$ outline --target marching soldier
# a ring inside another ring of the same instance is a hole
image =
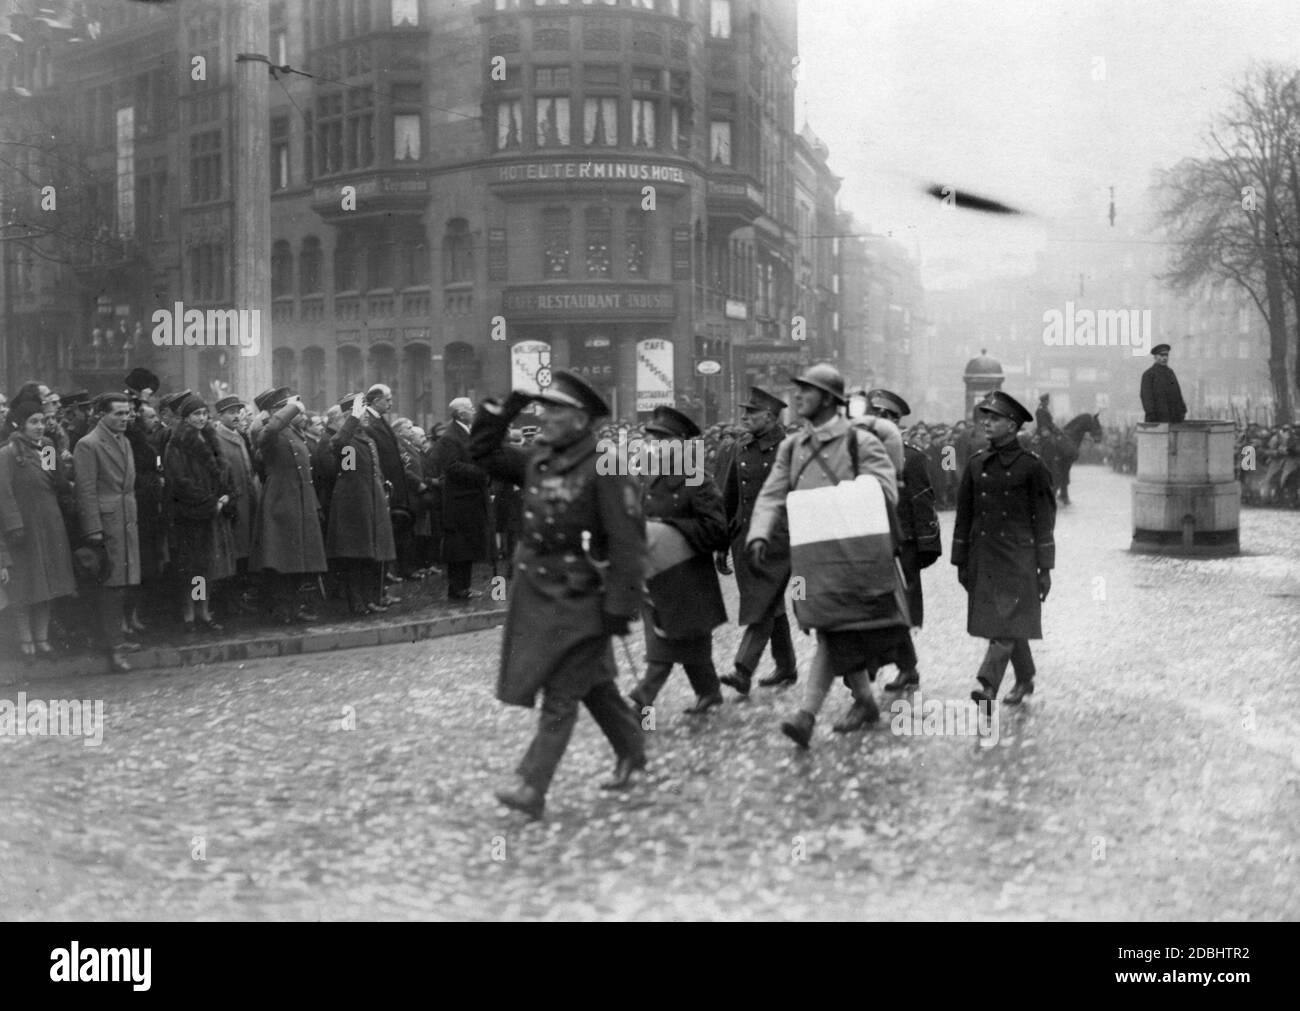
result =
[[[897,510],[900,538],[900,560],[907,583],[906,594],[912,628],[921,628],[923,620],[923,598],[921,571],[941,557],[940,530],[935,508],[935,496],[927,468],[927,456],[919,447],[905,441],[903,447],[904,462]],[[867,409],[870,415],[888,420],[898,425],[911,408],[901,396],[884,389],[875,389],[867,394]],[[895,658],[899,673],[896,679],[885,685],[886,690],[899,691],[919,684],[916,655],[909,636],[907,647]]]
[[[640,711],[652,706],[676,663],[683,665],[697,696],[696,703],[684,711],[689,715],[700,715],[723,702],[712,656],[712,630],[728,620],[713,560],[714,553],[727,545],[727,526],[720,493],[712,480],[703,472],[703,453],[699,456],[698,485],[685,472],[643,476],[642,509],[646,520],[662,526],[649,528],[650,570],[644,608],[647,672],[630,696]],[[671,407],[658,407],[644,430],[664,447],[674,442],[683,445],[682,462],[688,461],[685,442],[699,438],[701,431],[691,419]],[[661,459],[672,459],[667,452]]]
[[[734,673],[724,674],[720,680],[743,695],[749,694],[754,673],[770,640],[775,673],[758,681],[762,687],[796,683],[797,665],[783,594],[790,578],[789,546],[784,531],[777,531],[769,547],[766,564],[761,570],[751,567],[744,547],[755,503],[776,458],[776,450],[786,436],[780,420],[787,403],[757,387],[752,387],[749,402],[742,405],[744,433],[736,443],[723,468],[722,493],[731,539],[730,547],[740,598],[739,624],[746,627],[734,661]],[[719,551],[715,562],[720,573],[728,575],[727,550]]]
[[[644,737],[636,717],[617,690],[611,636],[625,636],[640,604],[645,537],[637,486],[627,477],[599,472],[595,423],[610,413],[606,404],[587,384],[566,372],[556,372],[545,394],[512,393],[503,408],[486,403],[476,415],[469,453],[488,473],[523,487],[522,528],[514,560],[515,578],[511,580],[496,697],[506,704],[533,708],[539,691],[543,698],[538,731],[517,770],[518,782],[495,793],[501,803],[537,819],[543,814],[546,793],[576,724],[579,702],[586,706],[618,756],[613,777],[603,788],[622,790],[646,763]],[[532,453],[503,444],[511,422],[531,399],[541,403],[541,430]]]
[[[1016,684],[1003,701],[1014,706],[1033,691],[1035,668],[1028,641],[1041,638],[1041,604],[1050,592],[1054,553],[1055,492],[1049,472],[1038,456],[1022,448],[1016,436],[1021,426],[1034,418],[1010,395],[996,390],[977,409],[991,446],[973,457],[962,476],[958,497],[952,561],[958,568],[959,580],[968,593],[968,634],[991,641],[977,676],[979,687],[970,694],[975,702],[994,702],[1009,660],[1014,668]]]

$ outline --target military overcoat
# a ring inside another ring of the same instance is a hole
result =
[[[968,634],[982,638],[1041,638],[1041,609],[1037,581],[1037,571],[1054,569],[1055,493],[1050,474],[1039,457],[1012,440],[1008,445],[975,454],[965,470],[959,487],[952,556],[953,565],[968,567]]]
[[[755,503],[776,458],[778,448],[785,437],[783,429],[775,425],[771,430],[759,436],[747,434],[740,438],[726,460],[721,478],[723,502],[731,538],[730,547],[740,600],[738,621],[740,625],[756,624],[778,608],[790,577],[790,555],[788,533],[784,516],[780,518],[769,545],[766,562],[760,570],[749,565],[745,544]]]

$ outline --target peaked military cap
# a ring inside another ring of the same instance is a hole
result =
[[[701,429],[685,414],[671,407],[662,406],[654,409],[652,420],[644,426],[646,433],[663,436],[690,439],[701,436]]]
[[[1009,418],[1021,425],[1033,421],[1033,415],[1013,397],[1001,390],[990,392],[978,406],[979,411],[992,413]]]
[[[1170,344],[1165,343],[1154,346],[1150,352],[1153,356],[1161,354],[1166,354],[1170,352]]]
[[[214,408],[214,413],[219,415],[230,409],[237,407],[245,407],[246,405],[239,397],[231,395],[223,398],[217,401]]]
[[[581,379],[569,372],[558,371],[553,374],[551,384],[541,393],[532,395],[532,400],[557,406],[576,408],[587,412],[593,419],[607,416],[611,413],[608,405],[594,389]]]
[[[890,411],[896,414],[901,418],[910,414],[910,407],[902,397],[890,391],[878,388],[870,391],[866,394],[867,404],[873,409]]]
[[[786,402],[758,387],[754,386],[750,389],[749,401],[741,405],[742,410],[767,410],[779,417],[782,411],[788,407]]]
[[[256,408],[260,411],[270,411],[282,405],[292,395],[291,387],[280,387],[265,391],[257,396],[254,401]]]
[[[89,405],[91,398],[88,390],[82,389],[60,395],[63,407],[71,407]]]

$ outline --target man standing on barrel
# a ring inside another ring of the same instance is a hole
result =
[[[585,705],[611,744],[617,757],[614,777],[602,787],[621,790],[646,763],[644,739],[639,723],[617,689],[611,636],[625,636],[640,605],[644,570],[645,536],[638,489],[629,477],[598,471],[599,449],[593,428],[610,410],[596,392],[575,376],[559,371],[546,391],[538,396],[512,392],[504,407],[485,403],[476,415],[469,453],[491,475],[523,487],[523,523],[515,555],[496,695],[504,703],[532,708],[539,690],[543,697],[538,731],[517,769],[517,782],[496,792],[497,800],[536,819],[543,814],[546,793],[576,724],[579,703]],[[533,453],[504,445],[511,421],[533,400],[541,404],[540,430]]]
[[[1148,423],[1180,423],[1185,419],[1187,411],[1176,375],[1168,365],[1170,344],[1159,344],[1151,352],[1156,361],[1143,374],[1141,379],[1140,396],[1145,414],[1144,421]]]
[[[770,640],[775,673],[758,681],[761,687],[792,684],[797,680],[797,664],[783,595],[790,578],[788,534],[783,527],[775,532],[769,544],[765,566],[758,570],[750,565],[745,544],[755,503],[776,458],[777,450],[786,435],[779,421],[787,403],[757,387],[752,387],[749,402],[742,406],[744,435],[738,440],[722,476],[722,493],[731,539],[731,550],[740,600],[739,624],[746,627],[734,661],[734,673],[723,674],[721,681],[745,696],[749,693],[754,673]],[[728,574],[727,551],[719,552],[716,561],[719,573]]]
[[[1004,392],[994,391],[978,407],[980,422],[991,442],[988,449],[973,456],[962,476],[958,494],[952,561],[958,568],[959,581],[968,593],[968,634],[991,640],[970,698],[978,703],[995,701],[1009,660],[1014,668],[1016,684],[1003,701],[1014,706],[1034,691],[1035,668],[1028,640],[1041,638],[1041,606],[1050,591],[1054,554],[1055,493],[1050,474],[1038,456],[1022,448],[1016,436],[1021,426],[1034,418],[1020,403]]]

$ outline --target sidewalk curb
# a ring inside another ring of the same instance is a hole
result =
[[[309,654],[421,641],[492,628],[504,624],[507,611],[498,609],[408,619],[403,621],[363,626],[334,625],[301,631],[182,646],[166,645],[145,648],[124,656],[132,669],[131,674],[147,670],[196,667],[213,664]],[[103,655],[94,653],[81,653],[74,656],[36,663],[14,662],[0,679],[0,683],[22,683],[66,677],[119,677],[131,675],[109,675]]]

